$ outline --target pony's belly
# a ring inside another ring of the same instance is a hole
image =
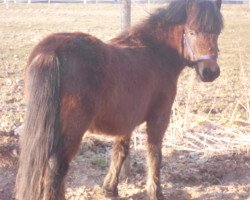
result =
[[[142,120],[140,120],[140,122],[123,118],[118,118],[110,119],[104,118],[101,118],[94,120],[90,127],[90,131],[96,134],[102,134],[115,136],[113,135],[122,135],[131,134],[135,127],[141,123],[142,123]]]

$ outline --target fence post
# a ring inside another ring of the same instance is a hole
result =
[[[121,30],[124,31],[128,29],[130,27],[131,23],[131,0],[121,0],[121,12],[120,10],[121,18]],[[123,179],[127,179],[129,177],[130,171],[130,155],[128,155],[123,164],[121,171],[120,178]]]
[[[147,5],[149,13],[150,11],[151,2],[152,1],[148,0]]]
[[[129,28],[131,24],[131,0],[121,0],[121,30],[123,31]]]
[[[10,8],[9,7],[9,5],[8,0],[4,0],[4,4],[6,5],[6,9]]]

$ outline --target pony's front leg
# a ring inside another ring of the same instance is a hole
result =
[[[153,120],[151,120],[147,122],[147,132],[148,136],[147,145],[147,160],[148,170],[147,189],[148,199],[151,200],[162,200],[165,198],[164,197],[162,193],[160,182],[160,171],[162,156],[162,139],[164,135],[167,126],[165,120],[163,122],[161,118],[156,118]]]
[[[129,149],[130,135],[128,136],[121,136],[115,139],[115,140],[112,146],[112,154],[111,161],[108,173],[106,176],[102,187],[104,191],[106,197],[114,197],[118,196],[118,191],[117,187],[119,180],[119,176],[121,169],[123,163],[127,156],[129,152]]]
[[[160,182],[160,167],[162,158],[161,147],[161,142],[155,144],[148,142],[147,146],[148,156],[147,154],[148,171],[147,190],[149,200],[160,200],[164,199],[162,194]]]

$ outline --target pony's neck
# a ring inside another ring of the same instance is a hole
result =
[[[180,68],[180,69],[184,68],[183,56],[183,35],[184,25],[169,25],[165,27],[158,26],[160,27],[147,27],[147,30],[142,30],[141,33],[141,37],[143,40],[144,44],[150,48],[153,49],[154,52],[160,56],[160,58],[166,61],[168,67],[176,68]]]
[[[146,47],[152,49],[153,52],[158,55],[160,59],[165,60],[168,65],[173,65],[173,67],[184,68],[183,57],[183,47],[182,43],[183,31],[183,25],[177,25],[165,27],[152,27],[149,23],[145,23],[137,26],[128,31],[123,33],[117,37],[110,41],[117,46],[138,47]]]

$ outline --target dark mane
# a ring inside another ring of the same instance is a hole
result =
[[[165,8],[161,8],[159,9],[154,13],[150,16],[149,21],[153,26],[160,23],[162,27],[163,26],[170,25],[184,24],[186,21],[187,16],[186,9],[186,0],[181,0],[183,1],[173,1]]]
[[[224,24],[223,22],[223,18],[215,2],[211,0],[195,0],[198,1],[197,7],[199,8],[195,11],[197,12],[192,12],[192,16],[189,17],[191,18],[189,24],[190,25],[195,29],[198,31],[203,32],[207,32],[212,33],[219,34],[223,28]]]
[[[145,32],[148,32],[149,28],[150,30],[161,29],[166,30],[172,26],[186,24],[195,30],[199,32],[207,32],[216,34],[220,33],[223,28],[223,18],[221,14],[219,9],[217,8],[216,3],[212,0],[174,0],[169,3],[167,7],[158,9],[155,13],[151,14],[150,17],[140,24],[134,27],[129,30],[123,32],[115,38],[111,40],[114,44],[115,42],[121,43],[130,41],[132,43],[137,43],[139,39],[137,35],[145,35]],[[192,12],[191,11],[191,15],[187,16],[187,8],[190,3],[198,5],[196,10]],[[134,41],[136,37],[137,42]]]
[[[166,8],[162,8],[156,11],[156,13],[152,14],[149,19],[150,23],[154,26],[159,24],[164,27],[174,25],[185,24],[190,19],[189,24],[198,31],[205,32],[220,33],[223,28],[223,18],[219,10],[216,6],[216,3],[212,0],[193,0],[197,2],[198,8],[196,12],[192,12],[191,16],[187,16],[187,4],[191,1],[185,0],[175,0],[170,3]]]

